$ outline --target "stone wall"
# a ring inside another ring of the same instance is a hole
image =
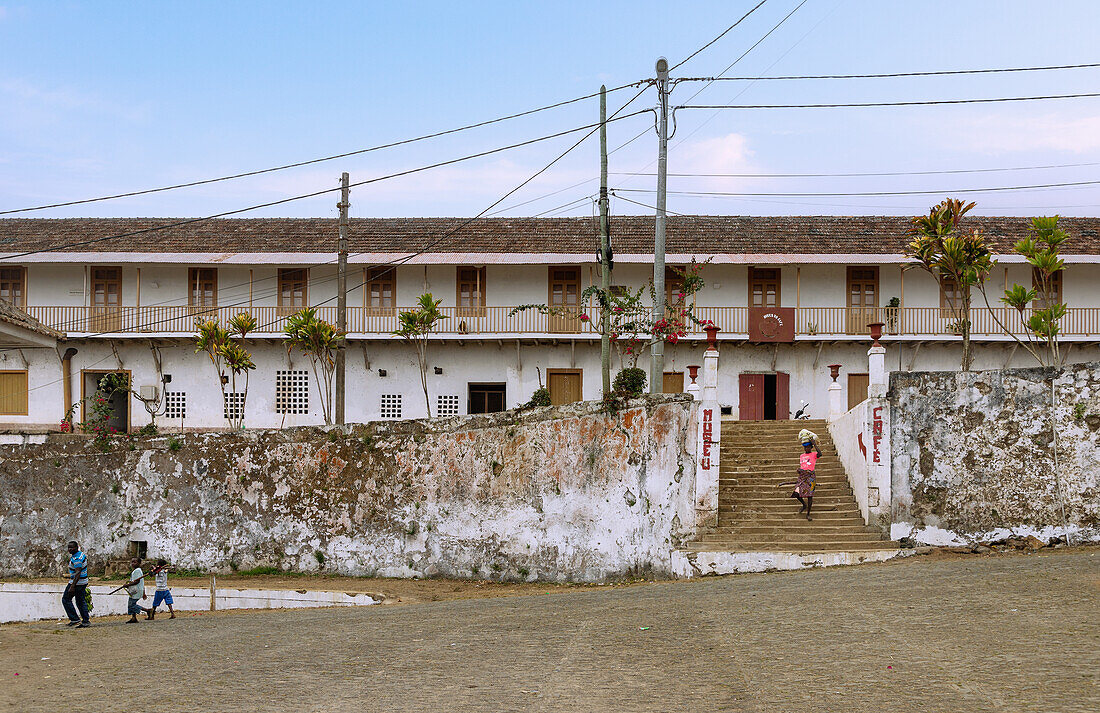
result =
[[[380,422],[327,430],[314,427],[176,436],[117,443],[105,454],[82,436],[52,436],[42,444],[0,446],[0,576],[56,573],[64,560],[64,541],[78,539],[95,566],[124,555],[131,539],[145,539],[149,557],[164,557],[178,566],[226,571],[271,564],[287,570],[322,570],[356,575],[433,576],[596,581],[638,573],[671,574],[671,550],[694,530],[694,404],[686,394],[638,399],[614,414],[593,403],[427,421]]]
[[[1100,539],[1100,364],[1079,364],[1059,370],[1038,368],[971,372],[893,373],[890,380],[893,513],[894,537],[913,533],[918,539],[939,544],[1013,532],[1049,536],[1063,532],[1063,500],[1066,523],[1083,539]],[[1051,416],[1057,436],[1057,467]],[[1052,408],[1051,378],[1057,390]]]

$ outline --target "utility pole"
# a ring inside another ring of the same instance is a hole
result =
[[[665,248],[666,223],[667,136],[669,73],[668,60],[661,56],[656,63],[656,86],[659,97],[659,114],[658,127],[659,147],[657,175],[654,259],[654,273],[653,280],[655,295],[653,310],[653,319],[654,323],[665,318]],[[662,393],[663,387],[664,339],[655,339],[651,347],[650,393]]]
[[[606,121],[606,87],[601,85],[600,96],[600,175],[601,180],[599,198],[600,222],[600,250],[602,303],[600,316],[601,328],[601,360],[603,395],[608,396],[611,392],[609,323],[610,325],[610,293],[612,262],[610,243],[610,234],[608,192],[608,163]]]
[[[349,174],[343,171],[341,178],[341,200],[337,205],[339,213],[338,264],[337,329],[342,336],[347,334],[347,268],[348,244]],[[337,425],[343,425],[345,421],[346,369],[346,338],[338,341],[336,356],[335,385],[335,420]]]

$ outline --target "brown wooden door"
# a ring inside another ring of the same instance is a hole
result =
[[[764,374],[740,374],[739,379],[739,419],[744,420],[762,420],[764,413]]]
[[[681,372],[663,372],[663,384],[662,393],[682,393],[684,390],[684,374]]]
[[[91,301],[89,330],[96,332],[109,332],[118,331],[121,326],[121,311],[122,269],[118,267],[91,267]]]
[[[456,294],[457,314],[461,317],[481,317],[485,315],[486,297],[486,267],[458,267],[456,275]]]
[[[788,420],[790,417],[790,408],[789,404],[790,400],[789,392],[790,384],[790,376],[786,373],[778,372],[776,375],[776,420]]]
[[[847,334],[865,334],[869,331],[867,325],[877,321],[878,293],[878,267],[849,267],[847,271]]]
[[[549,333],[575,333],[580,331],[581,323],[580,319],[581,269],[576,267],[567,268],[551,267],[549,271],[549,283],[548,306],[552,309],[548,319]]]
[[[582,400],[582,370],[548,369],[547,373],[548,385],[552,405],[562,405]]]
[[[865,373],[848,373],[848,409],[851,409],[866,399],[868,390],[869,380],[869,374]]]

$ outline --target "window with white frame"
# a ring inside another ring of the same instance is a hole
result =
[[[165,417],[169,419],[184,419],[186,416],[186,392],[178,391],[165,391]]]
[[[226,392],[224,395],[224,417],[228,420],[234,420],[243,419],[244,415],[245,396],[244,392]]]
[[[437,395],[437,411],[436,415],[440,417],[460,415],[459,404],[459,395]]]
[[[276,370],[275,412],[283,414],[308,414],[309,410],[308,395],[308,370]]]
[[[402,419],[402,394],[382,394],[380,404],[380,417],[383,419]]]

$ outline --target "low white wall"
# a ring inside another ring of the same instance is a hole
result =
[[[830,421],[828,427],[851,486],[865,524],[887,527],[890,523],[891,481],[889,432],[889,405],[886,399],[872,399],[863,401],[844,414]]]
[[[325,591],[238,589],[225,589],[215,587],[215,605],[217,610],[324,607],[333,606],[364,606],[379,603],[367,594]],[[18,622],[67,618],[61,600],[65,584],[0,583],[0,623]],[[109,594],[115,586],[91,585],[93,609],[90,615],[95,617],[126,614],[128,599],[125,591]],[[175,611],[210,611],[210,590],[206,588],[172,588]],[[146,607],[152,606],[154,593],[150,588],[147,599],[140,603]],[[161,611],[167,612],[166,604]]]

